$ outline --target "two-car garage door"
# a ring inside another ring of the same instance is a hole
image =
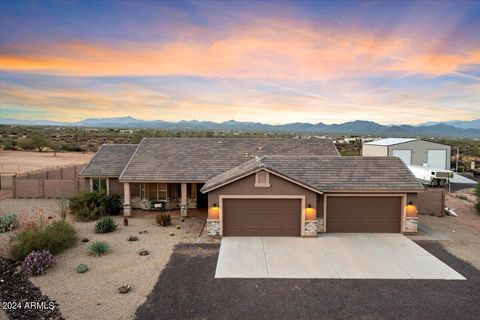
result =
[[[401,221],[401,197],[373,196],[327,196],[327,212],[326,223],[327,227],[326,231],[331,232],[348,233],[352,232],[360,233],[364,232],[371,233],[399,233]]]

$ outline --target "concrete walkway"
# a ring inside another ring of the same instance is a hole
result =
[[[322,234],[317,238],[275,237],[223,237],[218,258],[215,277],[220,278],[305,278],[309,279],[324,278],[369,279],[430,279],[465,280],[465,278],[454,270],[406,237],[400,234]]]

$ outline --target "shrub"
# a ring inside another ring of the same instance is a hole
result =
[[[107,215],[114,215],[119,213],[122,206],[119,196],[115,194],[113,195],[107,195],[105,191],[94,191],[92,192],[84,192],[71,199],[69,204],[70,210],[75,216],[78,221],[90,221],[97,220],[100,216]]]
[[[3,149],[6,150],[16,150],[15,143],[13,140],[6,140],[4,141],[3,142]]]
[[[17,234],[12,237],[11,242],[10,253],[13,258],[17,260],[23,260],[30,252],[47,250],[54,255],[70,247],[76,242],[77,238],[76,232],[72,226],[63,220],[58,220],[48,224],[38,224]]]
[[[163,214],[158,214],[155,219],[156,219],[156,223],[160,225],[161,226],[169,226],[171,223],[171,218],[170,214],[165,214],[161,213]]]
[[[52,254],[47,250],[42,251],[33,251],[27,255],[22,263],[21,267],[22,271],[30,275],[34,275],[35,276],[40,275],[45,273],[47,268],[54,266],[54,258]]]
[[[115,231],[118,225],[111,216],[104,216],[106,217],[102,217],[99,221],[98,220],[95,226],[95,232],[98,233],[107,233]]]
[[[100,256],[105,254],[110,251],[110,247],[106,242],[98,241],[94,241],[89,247],[89,254],[93,256]]]
[[[0,216],[0,233],[11,231],[17,224],[17,216],[15,213],[11,213],[6,215]]]

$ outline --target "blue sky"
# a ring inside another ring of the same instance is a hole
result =
[[[258,121],[277,124],[297,121],[335,123],[361,119],[390,124],[397,123],[415,124],[435,120],[468,120],[480,118],[480,3],[471,1],[438,2],[374,1],[277,1],[273,2],[249,1],[175,1],[167,2],[109,1],[1,1],[0,6],[0,99],[1,117],[74,121],[90,117],[109,117],[130,115],[137,118],[176,121],[184,119]]]

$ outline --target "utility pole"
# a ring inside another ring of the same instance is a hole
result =
[[[458,172],[458,168],[459,154],[459,147],[457,147],[456,160],[456,170],[454,171]]]

